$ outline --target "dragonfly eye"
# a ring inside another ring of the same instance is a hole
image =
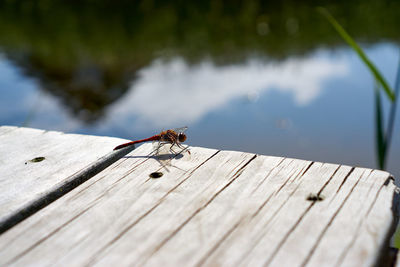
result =
[[[183,133],[179,133],[178,138],[179,142],[184,142],[186,139],[187,138],[185,134]]]

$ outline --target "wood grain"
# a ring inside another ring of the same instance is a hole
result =
[[[190,151],[177,155],[152,156],[152,144],[144,144],[82,184],[0,236],[0,265],[111,266],[357,266],[369,266],[382,263],[393,230],[397,223],[398,191],[389,173],[376,170],[279,157],[264,156],[247,153],[191,147]],[[162,172],[162,176],[156,179],[150,178],[152,172]]]
[[[0,192],[0,233],[3,232],[85,181],[133,149],[133,146],[127,150],[110,153],[114,146],[127,140],[116,138],[69,134],[59,132],[38,130],[36,129],[1,126],[0,131]]]
[[[294,159],[195,147],[178,155],[164,154],[154,157],[152,144],[142,145],[114,163],[107,161],[115,154],[106,154],[122,140],[102,137],[73,135],[28,129],[0,127],[2,150],[11,150],[10,157],[0,156],[2,176],[1,180],[3,211],[15,211],[42,194],[48,195],[73,174],[89,173],[88,178],[50,204],[0,235],[0,265],[25,266],[29,265],[74,266],[287,266],[367,266],[383,264],[390,238],[397,223],[398,191],[389,173],[376,170]],[[99,159],[104,159],[105,166],[96,174],[90,170]],[[15,207],[10,210],[5,203],[18,194],[28,194],[21,199],[9,202]],[[45,161],[24,163],[37,156],[45,156]],[[27,130],[31,139],[22,141],[21,137]],[[155,171],[162,174],[158,179],[150,178]]]

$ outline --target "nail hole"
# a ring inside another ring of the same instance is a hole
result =
[[[46,157],[38,157],[34,158],[28,161],[31,162],[35,163],[43,161],[45,158]],[[27,162],[24,163],[27,164]]]
[[[325,200],[323,199],[326,198],[322,195],[311,193],[307,196],[306,200],[314,202]]]
[[[163,176],[163,173],[161,172],[154,172],[149,175],[150,178],[155,178],[153,179],[159,178]]]

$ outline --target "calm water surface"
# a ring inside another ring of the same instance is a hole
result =
[[[307,1],[290,3],[290,7],[279,4],[268,6],[251,0],[246,8],[238,7],[222,8],[216,4],[191,7],[154,1],[155,6],[142,5],[126,8],[111,11],[86,5],[75,7],[66,2],[61,6],[48,6],[0,5],[0,125],[23,126],[74,133],[114,136],[130,139],[144,138],[169,128],[188,126],[188,145],[248,152],[376,168],[373,78],[358,58]],[[355,37],[393,87],[400,55],[398,41],[398,16],[390,2],[374,1],[339,2],[336,6],[329,6]],[[387,169],[400,179],[400,122],[397,114],[391,147],[389,152]],[[108,21],[103,20],[104,12],[111,16]],[[386,100],[385,107],[386,121],[389,106]],[[378,14],[385,14],[385,20],[381,20]]]
[[[277,62],[270,62],[253,57],[240,64],[218,66],[207,60],[189,66],[181,57],[165,60],[157,59],[141,69],[124,96],[107,107],[103,117],[90,126],[69,113],[56,97],[42,90],[36,80],[25,76],[20,69],[5,58],[0,56],[0,124],[32,127],[76,133],[115,136],[130,139],[146,137],[164,129],[188,125],[189,145],[241,151],[368,167],[376,168],[373,80],[364,66],[350,49],[340,49],[335,51],[319,50],[305,57],[293,57]],[[399,55],[398,46],[383,43],[366,48],[367,54],[382,70],[389,81],[394,81]],[[397,161],[400,155],[400,125],[397,119],[393,141],[388,159],[388,170],[399,177],[400,165]]]

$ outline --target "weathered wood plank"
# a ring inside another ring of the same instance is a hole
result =
[[[221,151],[193,147],[190,154],[185,153],[174,158],[167,154],[159,157],[148,156],[152,150],[151,144],[144,144],[86,182],[0,236],[0,265],[12,264],[22,266],[30,264],[51,265],[98,265],[193,266],[210,265],[239,266],[303,266],[340,265],[367,266],[376,263],[387,243],[396,222],[397,192],[391,177],[387,172],[300,160],[228,151]],[[149,174],[155,171],[163,172],[163,177],[156,179],[149,178]]]
[[[71,134],[66,134],[59,132],[38,130],[36,129],[1,126],[0,131],[0,208],[0,234],[23,219],[70,190],[122,156],[122,153],[109,153],[116,144],[126,141],[124,139]]]
[[[192,176],[192,172],[201,167],[217,152],[213,150],[199,149],[200,153],[192,153],[190,158],[184,157],[172,161],[163,168],[156,159],[146,157],[152,150],[151,145],[144,145],[133,151],[130,155],[93,178],[83,185],[16,226],[0,236],[0,264],[15,260],[21,263],[29,263],[33,254],[50,264],[57,261],[61,264],[64,257],[72,257],[74,262],[69,259],[69,263],[86,263],[100,251],[104,249],[129,227],[139,222],[155,209],[170,195],[177,195],[180,187],[184,187],[183,183]],[[68,240],[63,248],[50,252],[55,248],[51,242],[58,242],[59,234],[64,236],[62,240]],[[165,172],[161,179],[149,179],[149,173],[160,170]],[[80,234],[70,234],[78,228]],[[40,248],[36,246],[37,241],[44,245]],[[234,168],[233,164],[238,164],[236,160],[229,164]],[[26,255],[21,258],[17,255]],[[164,169],[168,167],[169,173]],[[37,227],[36,231],[30,230]]]

